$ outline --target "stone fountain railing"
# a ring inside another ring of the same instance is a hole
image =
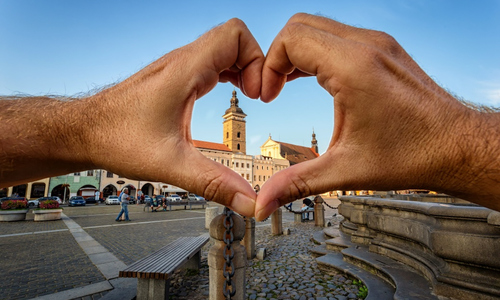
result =
[[[352,242],[369,246],[371,252],[386,256],[403,263],[419,271],[430,281],[436,294],[457,299],[500,299],[500,213],[484,208],[476,206],[385,199],[373,197],[347,196],[340,199],[339,211],[345,218],[341,225],[341,230],[350,235]]]

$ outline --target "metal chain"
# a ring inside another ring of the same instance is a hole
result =
[[[302,211],[295,211],[290,208],[286,205],[284,205],[285,209],[293,213],[299,213]]]
[[[223,273],[225,280],[223,288],[223,293],[226,299],[231,299],[236,293],[236,289],[232,282],[232,278],[235,273],[235,268],[232,260],[234,257],[234,249],[232,248],[232,244],[234,240],[233,229],[234,224],[233,220],[233,216],[234,212],[225,206],[224,211],[225,216],[224,223],[225,232],[224,239],[225,247],[223,256],[225,260],[225,267]]]
[[[324,204],[328,207],[332,209],[336,209],[339,207],[334,207],[330,206],[328,203],[327,204],[325,200],[323,203]]]

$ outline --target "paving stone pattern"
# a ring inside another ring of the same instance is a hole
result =
[[[291,236],[272,236],[270,226],[256,228],[256,242],[257,248],[266,247],[268,256],[264,261],[255,259],[251,260],[246,270],[247,289],[247,299],[255,300],[270,299],[294,299],[307,300],[311,299],[324,300],[337,300],[358,299],[358,285],[354,285],[350,277],[339,275],[326,275],[320,272],[314,258],[307,250],[314,246],[310,239],[314,232],[320,229],[314,226],[313,222],[301,224],[284,224],[291,229]],[[199,300],[208,298],[209,292],[209,270],[206,259],[210,245],[203,247],[202,260],[202,267],[199,274],[186,274],[185,272],[176,274],[171,281],[171,299],[192,299]]]
[[[29,213],[25,222],[0,222],[0,267],[0,300],[14,299],[23,300],[97,283],[106,280],[77,243],[63,221],[33,222],[33,214]],[[293,224],[293,214],[283,211],[284,226],[292,229],[291,236],[270,236],[270,226],[256,228],[256,247],[267,247],[268,257],[263,261],[251,260],[247,269],[247,294],[249,299],[356,299],[357,288],[347,277],[323,275],[318,269],[314,259],[307,250],[314,246],[310,240],[313,233],[321,228],[314,227],[314,223]],[[126,264],[130,264],[176,239],[181,236],[197,236],[209,231],[204,228],[204,209],[198,209],[191,211],[180,208],[170,212],[143,212],[143,206],[129,205],[131,222],[114,222],[120,206],[91,205],[85,207],[64,207],[64,213],[79,225],[92,237]],[[207,255],[210,243],[202,249],[202,267],[199,274],[176,274],[171,280],[171,299],[207,299],[209,294]],[[108,292],[103,292],[83,297],[77,300],[101,299]],[[332,213],[327,210],[327,221]],[[257,225],[270,224],[269,221]],[[24,234],[8,236],[10,234]]]
[[[83,252],[69,231],[54,233],[7,237],[0,240],[0,264],[2,271],[0,275],[0,300],[28,299],[99,282],[106,280]],[[9,224],[17,224],[23,227],[23,222],[14,222]],[[55,222],[41,222],[44,223],[57,223]],[[6,224],[2,222],[2,228]]]

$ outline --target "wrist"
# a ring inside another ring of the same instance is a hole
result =
[[[455,116],[455,122],[450,122],[450,126],[446,127],[448,132],[448,146],[442,148],[441,155],[448,164],[445,168],[446,173],[435,172],[447,178],[433,178],[434,183],[438,185],[444,182],[442,186],[436,186],[436,190],[461,198],[492,209],[500,210],[500,113],[485,113],[468,108],[457,102],[461,106]]]

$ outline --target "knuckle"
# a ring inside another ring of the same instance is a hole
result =
[[[204,186],[202,195],[207,199],[221,203],[219,198],[220,194],[220,188],[224,181],[220,176],[219,176],[209,179],[205,186]],[[223,203],[222,204],[226,205],[229,203]]]
[[[299,175],[295,175],[290,177],[291,184],[290,187],[290,198],[298,199],[301,198],[308,196],[311,194],[312,190],[306,181],[302,179]]]
[[[299,12],[300,13],[296,13],[289,19],[289,23],[303,22],[304,20],[311,16],[311,15],[305,13]]]
[[[233,18],[229,20],[223,25],[231,29],[238,29],[246,28],[246,24],[241,20],[237,18]]]
[[[397,56],[402,53],[401,52],[402,48],[401,47],[394,37],[384,32],[378,31],[373,31],[372,30],[371,35],[377,46],[385,52],[391,55],[392,56]]]

